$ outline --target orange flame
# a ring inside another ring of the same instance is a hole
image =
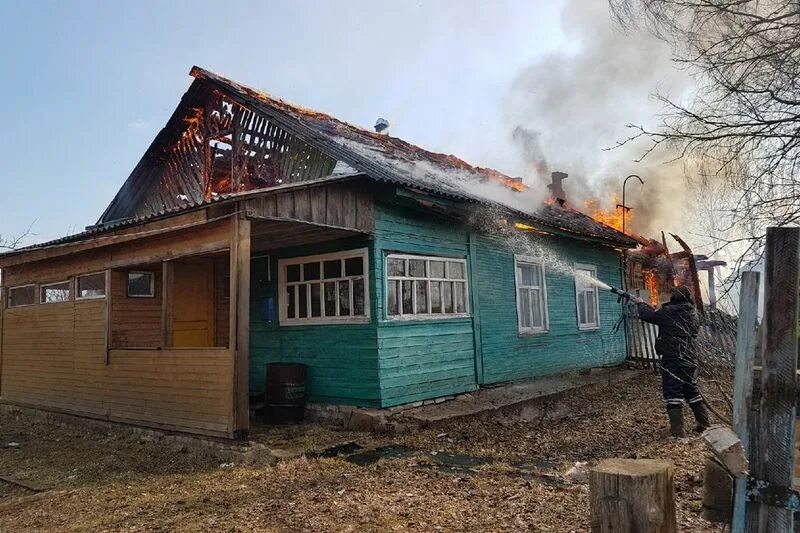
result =
[[[659,285],[658,280],[656,274],[652,271],[648,270],[644,270],[642,273],[643,275],[645,286],[648,290],[650,294],[650,302],[652,306],[657,306],[659,302]]]
[[[625,212],[622,207],[619,207],[620,201],[617,195],[613,194],[609,196],[613,207],[603,210],[598,199],[590,199],[585,201],[584,206],[588,214],[594,219],[621,232],[623,225],[623,217],[625,217],[626,233],[630,235],[629,224],[633,216],[630,211]]]

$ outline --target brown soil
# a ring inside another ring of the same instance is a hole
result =
[[[74,426],[35,424],[24,418],[0,414],[0,476],[10,476],[46,490],[38,492],[0,481],[0,531],[162,531],[183,530],[242,531],[505,531],[588,532],[588,485],[566,479],[563,475],[576,461],[594,462],[605,457],[665,458],[675,464],[675,486],[681,530],[695,532],[720,531],[700,517],[702,473],[705,450],[698,439],[671,440],[664,437],[666,423],[655,374],[643,374],[641,378],[623,382],[617,390],[601,384],[538,402],[539,413],[529,421],[520,418],[520,408],[486,414],[399,436],[375,436],[311,424],[273,430],[261,428],[254,432],[256,440],[283,448],[313,452],[348,441],[367,447],[398,445],[408,450],[405,456],[359,467],[340,458],[296,458],[269,467],[223,466],[218,458],[143,441],[124,430],[82,429]],[[455,453],[484,460],[480,466],[453,470],[432,466],[432,456]],[[519,463],[539,465],[520,470]]]

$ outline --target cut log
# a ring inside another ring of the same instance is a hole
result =
[[[733,500],[733,486],[734,482],[726,467],[714,458],[709,457],[706,461],[704,470],[703,491],[703,517],[710,522],[730,524],[732,518]]]
[[[668,462],[656,460],[609,459],[601,462],[591,470],[589,478],[590,487],[591,526],[593,532],[648,533],[673,533],[677,532],[673,480],[673,466]]]
[[[706,444],[716,457],[728,470],[732,476],[739,477],[748,473],[749,467],[749,463],[743,446],[738,436],[729,428],[721,426],[709,428],[702,435]]]

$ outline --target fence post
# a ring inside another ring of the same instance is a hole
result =
[[[756,272],[743,272],[741,282],[737,330],[734,390],[733,429],[739,438],[751,461],[748,419],[752,403],[752,387],[755,350],[760,274]],[[746,490],[747,476],[741,476],[735,480],[735,493],[732,526],[732,533],[745,533]]]
[[[759,448],[763,456],[763,470],[753,473],[755,477],[781,487],[791,488],[793,482],[797,352],[798,282],[800,271],[800,228],[772,227],[767,229],[765,277],[766,314],[764,320],[765,331],[761,391],[761,430],[758,437],[760,442]],[[760,505],[759,533],[791,533],[793,528],[793,513],[788,509],[772,506]]]

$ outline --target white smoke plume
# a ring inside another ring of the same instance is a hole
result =
[[[509,89],[503,105],[503,112],[513,141],[518,147],[525,181],[534,186],[549,179],[552,169],[567,172],[570,176],[564,183],[569,202],[580,209],[588,198],[597,198],[605,208],[614,208],[613,194],[621,195],[622,180],[629,174],[639,174],[645,181],[643,188],[635,179],[628,182],[626,203],[634,209],[628,227],[642,235],[655,237],[662,229],[679,233],[686,229],[676,208],[687,198],[683,167],[680,162],[666,163],[676,155],[662,151],[653,153],[637,164],[649,145],[646,141],[628,143],[621,147],[610,149],[634,133],[626,125],[630,123],[654,126],[662,107],[652,96],[655,92],[681,98],[691,91],[692,81],[672,63],[668,45],[647,33],[624,33],[613,24],[606,2],[594,0],[569,0],[562,11],[562,24],[565,35],[576,43],[575,48],[547,56],[518,73]]]

